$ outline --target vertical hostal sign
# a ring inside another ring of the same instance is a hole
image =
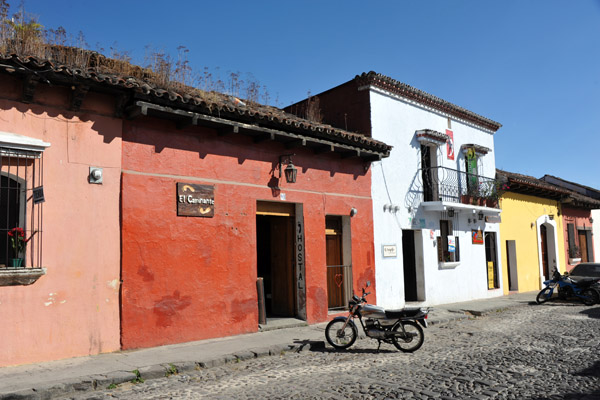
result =
[[[214,217],[214,186],[206,185],[201,185],[186,183],[181,183],[177,182],[177,215],[180,216],[203,217]]]

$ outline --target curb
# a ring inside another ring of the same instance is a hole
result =
[[[139,367],[131,371],[117,371],[106,374],[94,375],[67,380],[57,383],[41,384],[30,389],[26,389],[9,393],[0,394],[0,400],[49,400],[61,396],[66,397],[99,390],[106,390],[112,385],[117,385],[127,382],[140,382],[167,377],[176,374],[193,372],[198,370],[217,367],[232,363],[270,356],[282,355],[288,352],[300,352],[306,350],[321,350],[326,348],[325,341],[321,340],[307,340],[302,342],[293,344],[276,344],[268,347],[252,348],[246,351],[234,353],[194,362],[190,361],[183,361]],[[437,325],[488,315],[494,312],[502,312],[519,305],[515,304],[484,311],[468,310],[464,309],[452,311],[448,311],[447,315],[427,321],[430,326]],[[359,339],[365,339],[364,335],[359,335]]]

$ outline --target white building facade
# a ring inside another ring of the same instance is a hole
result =
[[[494,147],[494,134],[502,125],[385,76],[371,72],[357,77],[353,80],[315,96],[324,122],[359,132],[393,146],[390,157],[371,163],[377,304],[389,308],[400,308],[408,304],[433,305],[502,296],[499,225],[501,210],[493,202],[496,193]],[[304,111],[301,102],[286,109],[300,114]]]

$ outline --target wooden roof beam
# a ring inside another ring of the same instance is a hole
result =
[[[218,136],[223,136],[231,134],[238,134],[239,132],[239,126],[235,125],[231,126],[226,126],[217,130],[218,134]]]
[[[260,143],[269,140],[274,141],[275,139],[275,134],[272,132],[265,132],[255,136],[253,140],[254,143]]]
[[[37,86],[40,81],[36,75],[30,74],[25,77],[23,81],[22,101],[25,103],[32,103],[35,92]]]
[[[90,88],[90,86],[81,84],[71,88],[72,89],[70,102],[69,109],[71,111],[79,111],[81,107],[82,103]]]
[[[286,149],[292,149],[298,147],[305,147],[307,143],[306,139],[302,138],[298,138],[300,139],[296,139],[286,142],[285,145]]]

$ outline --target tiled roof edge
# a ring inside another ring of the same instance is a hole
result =
[[[503,125],[499,123],[461,107],[406,84],[393,79],[384,75],[371,71],[357,76],[354,78],[361,86],[366,85],[371,85],[379,88],[410,99],[422,104],[436,109],[466,120],[495,132]]]
[[[208,92],[215,95],[213,101],[186,93],[182,93],[172,90],[168,90],[136,77],[125,76],[114,73],[103,73],[94,68],[82,69],[54,63],[49,60],[31,56],[23,56],[16,54],[0,54],[0,69],[13,72],[17,71],[30,73],[44,81],[46,74],[52,73],[73,79],[90,80],[97,84],[121,90],[128,90],[147,96],[160,104],[169,104],[175,107],[183,105],[189,108],[195,108],[199,107],[218,112],[225,112],[232,116],[245,117],[258,122],[262,121],[271,125],[292,127],[317,137],[325,136],[343,143],[348,143],[360,146],[366,149],[388,154],[393,147],[385,143],[360,134],[347,131],[328,125],[307,120],[285,112],[278,108],[257,103],[246,105],[233,97],[222,93]],[[190,91],[199,90],[189,87]]]

